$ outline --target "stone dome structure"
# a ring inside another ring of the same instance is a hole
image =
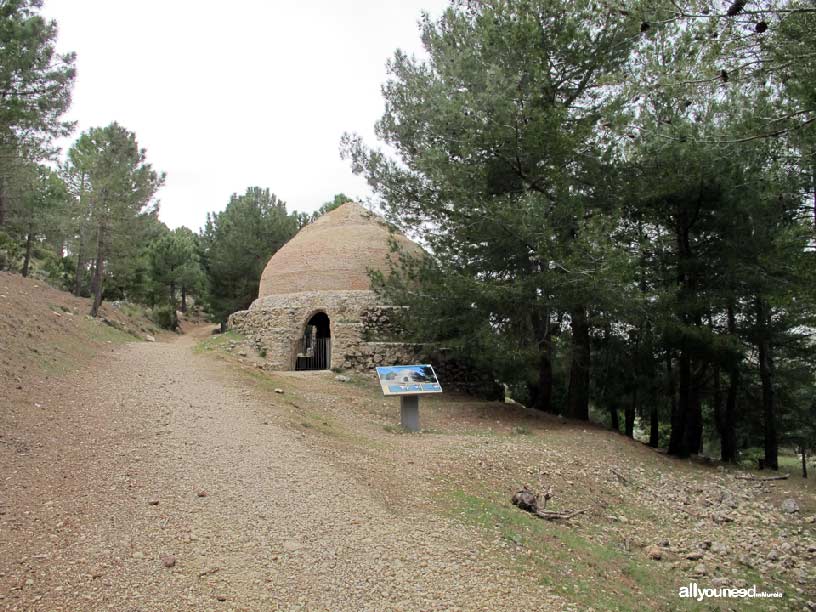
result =
[[[389,335],[390,315],[395,307],[381,304],[370,287],[369,270],[390,271],[389,257],[395,260],[391,245],[394,241],[400,251],[413,255],[422,255],[422,249],[404,236],[391,230],[383,218],[352,202],[342,205],[306,226],[271,257],[261,277],[259,295],[247,311],[235,312],[229,319],[229,327],[247,336],[266,357],[270,370],[302,370],[335,368],[368,370],[374,366],[410,362],[416,357],[414,349],[404,343],[383,341]]]
[[[353,202],[349,202],[331,211],[305,227],[278,251],[270,259],[261,277],[259,297],[313,291],[370,290],[368,269],[388,272],[389,239],[395,240],[400,249],[415,255],[421,253],[421,248],[401,234],[390,231],[384,219]]]

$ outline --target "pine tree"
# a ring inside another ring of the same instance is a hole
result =
[[[120,245],[131,240],[128,236],[139,216],[150,204],[153,197],[164,181],[164,175],[158,173],[147,163],[145,150],[139,147],[134,134],[115,122],[106,127],[91,129],[81,135],[69,152],[73,175],[79,176],[88,204],[88,225],[81,224],[81,229],[90,228],[94,235],[84,239],[88,244],[93,241],[95,253],[92,284],[93,302],[90,315],[96,316],[103,299],[106,264],[113,253],[121,253],[121,249],[111,249],[112,245]]]
[[[287,213],[285,204],[267,189],[252,186],[242,195],[233,194],[225,210],[208,215],[205,227],[201,232],[200,241],[202,254],[201,259],[207,278],[207,302],[211,314],[224,326],[229,315],[237,310],[246,309],[257,296],[261,274],[269,258],[294,234],[298,227],[298,217]]]
[[[526,402],[543,410],[555,411],[555,356],[562,344],[562,328],[571,328],[569,380],[565,412],[576,418],[588,419],[593,314],[614,291],[618,263],[608,236],[614,229],[613,172],[604,125],[610,121],[607,101],[617,88],[613,77],[626,60],[639,35],[640,21],[621,11],[600,10],[594,2],[492,0],[479,3],[455,2],[436,23],[424,16],[420,34],[429,59],[421,62],[397,50],[388,67],[390,78],[383,88],[387,111],[377,125],[377,133],[399,156],[398,161],[365,147],[358,137],[344,136],[344,151],[356,172],[366,175],[391,220],[408,231],[423,236],[437,263],[425,270],[423,298],[445,315],[439,339],[471,347],[478,339],[490,345],[480,352],[497,357],[514,355],[514,380],[525,387]],[[411,291],[402,291],[399,301],[411,300]],[[490,369],[509,370],[497,362]],[[435,269],[438,281],[428,280]],[[456,294],[440,286],[456,287]]]
[[[71,90],[75,76],[75,57],[72,53],[61,55],[55,52],[57,22],[44,19],[38,12],[42,5],[41,0],[6,0],[0,4],[0,228],[5,223],[18,160],[33,163],[52,157],[55,152],[52,144],[55,137],[68,135],[73,124],[63,120],[62,116],[69,106]]]

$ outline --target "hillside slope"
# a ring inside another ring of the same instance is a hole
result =
[[[783,600],[739,599],[717,601],[727,609],[816,609],[816,490],[813,482],[794,475],[786,481],[762,481],[770,474],[671,458],[642,444],[591,424],[571,422],[529,411],[517,405],[486,402],[450,393],[421,399],[422,434],[404,434],[398,426],[399,403],[396,398],[383,398],[374,376],[352,375],[350,382],[338,382],[332,372],[263,372],[261,359],[237,336],[208,338],[200,348],[243,369],[248,388],[267,393],[271,423],[281,423],[303,436],[317,453],[325,454],[380,495],[382,504],[396,513],[421,517],[441,516],[478,529],[484,544],[534,584],[543,584],[581,609],[700,609],[699,603],[678,599],[678,587],[694,582],[701,587],[756,587],[760,591],[783,591]],[[553,490],[548,510],[586,509],[586,513],[564,522],[545,522],[511,506],[511,495],[525,484],[535,491]]]
[[[69,384],[73,375],[94,363],[103,355],[124,342],[155,338],[158,330],[135,310],[130,313],[103,303],[100,319],[93,319],[88,316],[90,301],[53,288],[40,281],[24,278],[15,274],[0,271],[0,444],[12,444],[16,433],[27,430],[24,421],[49,403],[48,388],[56,384]]]
[[[153,330],[143,321],[106,306],[107,323],[86,318],[87,302],[16,277],[3,274],[0,278],[0,461],[0,610],[193,609],[459,610],[808,609],[816,599],[816,499],[812,482],[741,480],[757,474],[673,459],[604,429],[540,415],[511,404],[485,402],[450,393],[421,399],[421,434],[405,434],[398,426],[399,400],[382,396],[375,378],[352,373],[344,383],[331,372],[264,372],[262,358],[233,333],[212,337],[204,326],[167,342],[130,342]],[[693,581],[701,587],[749,587],[785,593],[781,600],[724,600],[699,603],[678,598],[678,588]],[[553,491],[547,509],[586,511],[563,522],[545,522],[511,506],[510,497],[522,486]]]
[[[156,334],[157,330],[149,320],[103,303],[99,320],[87,316],[90,309],[90,301],[53,288],[40,281],[24,278],[13,273],[0,272],[0,379],[0,385],[4,386],[13,382],[19,385],[23,379],[40,378],[46,381],[49,376],[81,367],[96,353],[105,349],[107,345],[130,340],[145,339]]]

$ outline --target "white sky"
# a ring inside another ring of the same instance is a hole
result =
[[[386,78],[385,63],[397,48],[421,54],[417,22],[423,9],[438,17],[447,0],[235,0],[226,3],[207,0],[46,0],[43,15],[57,20],[59,28],[58,50],[77,52],[77,76],[69,118],[79,122],[71,144],[80,131],[117,121],[135,134],[155,169],[167,172],[166,184],[159,194],[161,219],[172,228],[183,224],[197,231],[204,223],[206,212],[224,209],[232,192],[243,193],[248,186],[268,187],[293,210],[311,211],[340,191],[358,199],[370,194],[367,186],[339,156],[339,140],[344,131],[360,133],[369,144],[375,144],[373,126],[384,110],[380,87]]]

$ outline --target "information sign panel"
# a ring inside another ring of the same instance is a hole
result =
[[[383,394],[387,396],[404,395],[414,395],[436,393],[442,393],[442,388],[431,365],[427,364],[415,365],[376,367]]]

